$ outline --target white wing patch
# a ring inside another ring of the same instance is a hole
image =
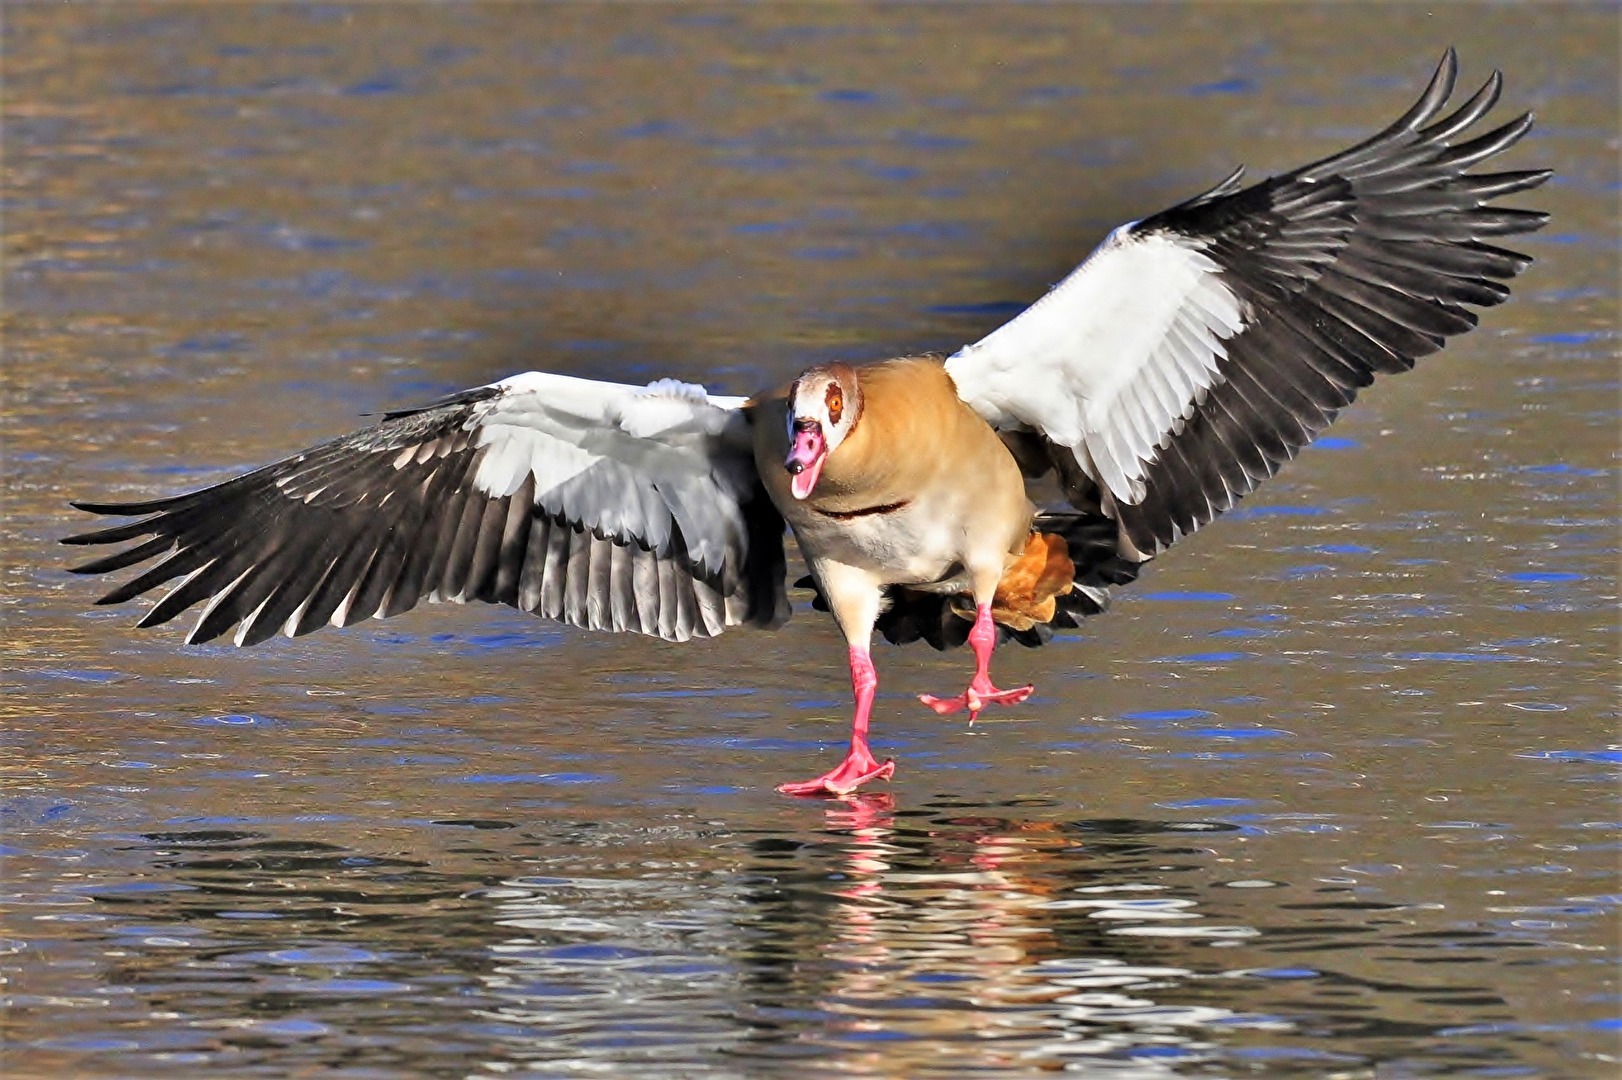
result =
[[[477,405],[466,425],[467,438],[484,451],[472,480],[477,490],[496,499],[513,495],[533,476],[535,505],[622,537],[634,536],[657,551],[665,551],[678,526],[691,556],[707,569],[719,568],[732,541],[745,530],[738,508],[748,498],[753,474],[716,450],[731,441],[744,397],[710,397],[701,386],[665,379],[640,387],[531,371],[491,384],[503,393]]]
[[[1249,314],[1244,303],[1220,280],[1219,267],[1192,240],[1159,233],[1135,235],[1129,225],[1114,231],[1081,265],[1031,307],[977,343],[960,350],[945,364],[963,400],[993,424],[1024,424],[1073,449],[1081,466],[1120,502],[1135,503],[1143,499],[1146,469],[1219,381],[1218,360],[1227,356],[1225,342],[1245,327]]]
[[[529,372],[491,384],[505,392],[478,408],[469,424],[476,445],[487,448],[473,481],[481,492],[498,498],[512,495],[532,472],[538,495],[554,490],[611,455],[616,448],[603,440],[617,433],[629,438],[625,449],[640,457],[642,448],[630,447],[629,440],[651,440],[660,449],[718,435],[745,398],[710,397],[701,386],[664,378],[644,388],[540,372]]]
[[[571,442],[545,431],[514,423],[490,422],[480,427],[475,444],[487,449],[474,478],[475,486],[484,493],[497,498],[510,496],[522,486],[527,476],[534,473],[537,491],[550,491],[583,472],[600,459]]]

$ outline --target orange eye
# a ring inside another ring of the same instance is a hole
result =
[[[837,426],[839,424],[843,408],[843,396],[841,387],[837,383],[829,385],[826,392],[825,401],[826,408],[830,423]]]

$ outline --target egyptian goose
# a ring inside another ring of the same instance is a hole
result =
[[[746,401],[666,379],[641,388],[531,371],[460,393],[201,491],[145,502],[73,504],[82,510],[141,519],[65,540],[72,545],[141,541],[75,570],[92,575],[166,557],[98,601],[115,605],[179,579],[138,623],[150,627],[202,603],[189,643],[211,640],[235,626],[237,645],[402,613],[422,601],[492,601],[575,626],[688,641],[739,626],[778,627],[786,618],[784,523],[848,644],[855,708],[849,753],[836,769],[778,789],[791,795],[842,794],[895,770],[871,755],[866,736],[877,680],[868,650],[875,628],[892,641],[972,646],[977,668],[962,695],[921,699],[940,714],[1020,702],[1032,689],[995,687],[988,666],[999,638],[1034,644],[1104,606],[1109,586],[1130,581],[1141,564],[1225,511],[1304,447],[1377,373],[1402,371],[1478,321],[1469,308],[1500,304],[1530,259],[1484,241],[1540,228],[1547,215],[1491,205],[1494,198],[1540,185],[1548,171],[1465,172],[1516,143],[1532,125],[1529,114],[1469,139],[1465,134],[1498,100],[1499,74],[1452,114],[1437,119],[1455,84],[1456,60],[1450,49],[1417,104],[1382,133],[1327,159],[1241,190],[1239,171],[1198,197],[1115,230],[1078,268],[1015,319],[949,357],[915,356],[858,368],[832,363]],[[1048,473],[1071,507],[1038,513],[1026,482]]]

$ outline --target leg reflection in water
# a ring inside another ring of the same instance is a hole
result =
[[[1118,933],[1140,923],[1161,929],[1173,923],[1210,936],[1254,934],[1249,928],[1209,926],[1192,901],[1165,896],[1149,874],[1124,874],[1108,843],[1081,839],[1064,822],[986,814],[984,807],[954,807],[942,813],[899,812],[891,793],[850,794],[824,808],[824,895],[834,905],[823,913],[823,940],[801,953],[792,982],[806,996],[795,1005],[830,1017],[828,1025],[799,1035],[834,1052],[843,1068],[925,1076],[952,1060],[960,1067],[1021,1069],[1143,1047],[1174,1048],[1184,1062],[1203,1056],[1197,1029],[1209,1024],[1244,1025],[1250,1021],[1225,1008],[1175,1003],[1194,971],[1152,962],[1153,939]],[[1165,856],[1166,849],[1139,841],[1129,865]]]

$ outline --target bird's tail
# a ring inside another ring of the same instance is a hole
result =
[[[994,623],[1016,631],[1026,631],[1037,625],[1051,622],[1056,615],[1059,598],[1074,590],[1075,564],[1069,557],[1067,540],[1059,534],[1034,531],[1029,535],[1025,551],[1008,566],[999,582],[991,604]],[[951,610],[960,617],[971,622],[976,614],[971,598],[962,594],[951,597]]]

